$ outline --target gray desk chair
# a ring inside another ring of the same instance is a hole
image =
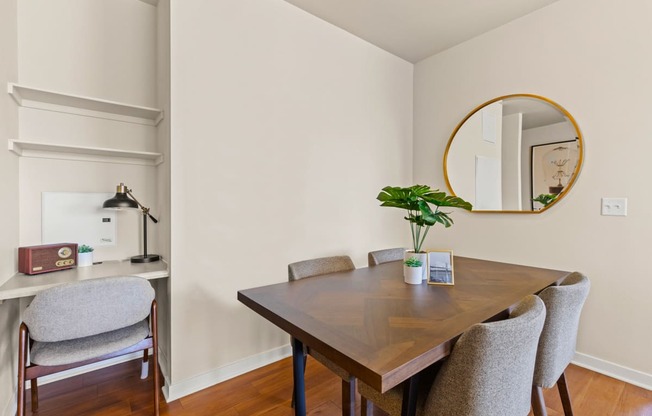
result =
[[[543,416],[547,415],[542,388],[550,388],[557,384],[565,415],[569,416],[573,415],[569,392],[567,386],[564,373],[575,353],[576,341],[581,311],[590,289],[590,283],[588,278],[580,273],[575,272],[566,277],[559,286],[554,286],[544,289],[539,295],[545,304],[548,311],[539,344],[532,391],[532,405],[535,416]]]
[[[368,264],[370,267],[385,263],[404,259],[405,248],[393,248],[389,249],[386,249],[368,252]]]
[[[294,281],[326,274],[354,270],[355,266],[349,256],[333,256],[331,257],[318,258],[292,263],[288,265],[288,277],[289,281]],[[314,358],[342,378],[342,405],[348,407],[355,402],[355,379],[340,367],[316,351],[312,351],[308,348],[304,353],[304,373],[306,362],[306,353],[310,354]],[[292,407],[294,407],[294,394],[293,392]]]
[[[417,399],[417,415],[440,416],[480,416],[493,415],[526,416],[530,410],[530,388],[527,383],[532,379],[540,333],[545,319],[545,306],[539,297],[531,295],[523,299],[510,314],[509,319],[473,325],[459,338],[450,355],[443,363],[440,370],[428,380],[427,373],[423,374]],[[362,415],[368,415],[373,408],[368,401],[372,402],[392,416],[401,414],[403,389],[400,385],[383,395],[360,381],[359,391],[363,398]]]
[[[32,412],[38,411],[38,391],[37,378],[92,363],[143,350],[143,371],[140,378],[147,378],[148,359],[147,350],[152,347],[154,364],[154,413],[159,416],[159,377],[157,353],[157,308],[153,289],[147,280],[139,277],[123,276],[87,280],[54,287],[38,293],[24,313],[24,320],[19,330],[17,416],[25,416],[25,381],[31,382]]]

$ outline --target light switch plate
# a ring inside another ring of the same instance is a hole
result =
[[[627,198],[608,198],[604,197],[602,200],[602,205],[601,214],[605,216],[627,216]]]

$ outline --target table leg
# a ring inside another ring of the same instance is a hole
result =
[[[293,360],[293,372],[294,386],[295,408],[295,416],[306,416],[305,388],[304,373],[304,352],[303,343],[298,339],[292,336]]]
[[[355,403],[356,395],[356,378],[351,376],[348,380],[342,379],[342,416],[356,416],[356,407]]]
[[[409,379],[403,383],[403,396],[401,416],[414,416],[416,413],[417,398],[419,379],[419,374],[417,373]]]

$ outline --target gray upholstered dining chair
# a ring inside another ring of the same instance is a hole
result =
[[[159,415],[159,377],[157,353],[157,309],[153,288],[146,279],[132,276],[120,276],[86,280],[57,286],[38,293],[25,311],[24,318],[19,330],[17,416],[25,415],[25,381],[31,382],[32,412],[38,411],[38,388],[37,379],[40,377],[138,351],[143,351],[143,370],[140,378],[147,378],[148,358],[148,349],[152,347],[155,415]]]
[[[293,281],[325,274],[354,270],[355,266],[349,256],[332,256],[328,257],[318,258],[296,262],[288,265],[288,275],[289,281]]]
[[[368,253],[368,266],[374,266],[392,261],[403,260],[405,252],[405,248],[390,248],[392,249],[387,249],[372,251]]]
[[[339,272],[354,270],[355,266],[349,256],[332,256],[328,257],[318,258],[296,262],[288,265],[288,278],[290,282],[321,275]],[[309,354],[318,361],[342,378],[342,399],[343,405],[355,399],[355,379],[340,367],[316,351],[311,351],[308,347],[304,353],[304,372],[307,358],[306,353]],[[292,406],[294,406],[294,392],[293,390]]]
[[[425,372],[421,378],[419,394],[417,398],[417,415],[444,416],[528,415],[530,408],[530,388],[527,383],[532,380],[537,348],[546,313],[544,304],[538,297],[531,295],[523,299],[510,313],[509,319],[473,325],[459,338],[450,355],[443,363],[436,375]],[[383,394],[359,381],[359,391],[363,398],[362,414],[367,416],[372,408],[370,401],[391,415],[400,415],[403,395],[401,385]]]
[[[543,416],[547,415],[542,388],[550,388],[557,384],[565,415],[569,416],[573,415],[570,397],[565,378],[565,370],[575,354],[576,341],[581,311],[590,289],[589,278],[575,271],[565,278],[559,286],[552,286],[543,290],[539,295],[547,309],[547,315],[539,343],[532,390],[532,406],[535,416]]]

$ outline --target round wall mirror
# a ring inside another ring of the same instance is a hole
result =
[[[451,193],[472,203],[474,212],[502,212],[539,213],[553,206],[569,192],[580,171],[583,159],[583,140],[576,121],[563,107],[546,98],[529,94],[515,94],[495,98],[474,109],[457,125],[448,142],[444,157],[444,177]]]

